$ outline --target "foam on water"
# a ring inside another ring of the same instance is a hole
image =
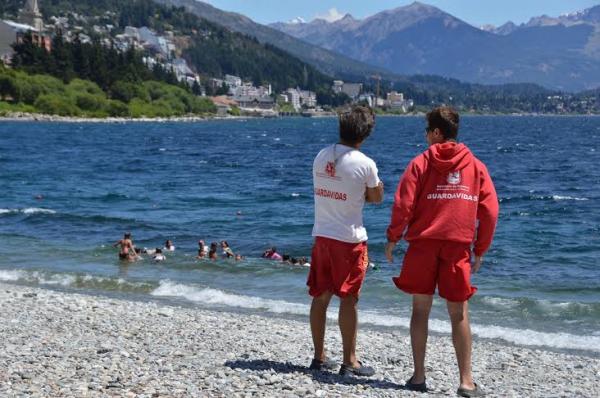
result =
[[[201,304],[218,305],[248,309],[259,309],[278,314],[309,315],[309,305],[228,293],[217,289],[198,287],[167,281],[161,281],[159,287],[150,293],[154,296],[163,297],[177,297]],[[567,333],[548,333],[525,329],[516,329],[492,325],[472,325],[473,334],[482,338],[498,339],[525,346],[545,346],[554,348],[583,350],[600,352],[600,336],[580,336]],[[378,313],[371,311],[360,311],[360,322],[378,326],[409,328],[410,318]],[[429,325],[431,331],[447,334],[451,333],[451,326],[448,321],[431,319]],[[328,318],[333,319],[337,318],[337,311],[329,311]]]
[[[65,273],[51,273],[39,271],[11,270],[0,270],[0,281],[9,282],[21,282],[40,285],[85,288],[117,289],[128,291],[141,289],[145,289],[149,290],[149,286],[156,287],[149,283],[128,281],[122,278],[117,279],[108,277],[104,277],[87,274],[82,275]]]
[[[199,288],[183,284],[180,284],[169,281],[161,281],[159,287],[150,293],[154,296],[165,297],[179,297],[194,302],[203,304],[222,305],[241,308],[252,309],[263,309],[273,313],[286,313],[300,315],[304,315],[308,313],[308,305],[291,303],[281,300],[277,300],[265,299],[257,297],[238,295],[225,292],[217,289],[207,288]]]
[[[557,201],[567,200],[578,201],[586,201],[590,199],[586,198],[583,198],[567,196],[553,195],[552,198],[553,199]]]
[[[0,270],[0,281],[20,281],[30,283],[35,283],[43,285],[52,285],[69,286],[76,282],[76,276],[68,274],[52,274],[48,275],[38,271],[8,270]]]
[[[22,209],[0,209],[0,214],[11,214],[20,213],[29,215],[34,214],[56,214],[56,211],[50,209],[40,208],[24,208]]]

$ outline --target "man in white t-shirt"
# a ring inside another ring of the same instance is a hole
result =
[[[383,184],[379,179],[376,163],[358,150],[374,128],[376,117],[370,108],[357,106],[339,116],[340,142],[322,149],[314,160],[313,169],[315,207],[315,221],[312,235],[315,237],[308,280],[309,293],[313,298],[310,314],[310,321],[315,353],[310,368],[315,370],[332,369],[336,364],[326,358],[324,344],[327,308],[333,295],[340,297],[339,323],[343,344],[343,361],[339,373],[345,375],[372,376],[375,369],[362,364],[357,360],[355,352],[357,328],[357,302],[368,264],[367,235],[363,222],[362,213],[365,202],[381,203],[383,199]]]

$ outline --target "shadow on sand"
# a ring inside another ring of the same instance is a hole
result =
[[[301,366],[287,362],[286,363],[267,360],[236,360],[224,362],[224,365],[233,369],[240,369],[256,371],[272,371],[280,374],[293,373],[302,373],[310,376],[316,381],[321,383],[332,384],[359,385],[357,384],[367,385],[373,388],[384,389],[406,390],[405,386],[385,380],[355,377],[342,377],[336,373],[332,373],[325,371],[318,371],[310,370],[305,366]]]

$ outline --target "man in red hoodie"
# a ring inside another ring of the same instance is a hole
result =
[[[494,186],[485,165],[473,155],[466,145],[457,143],[459,116],[452,108],[440,107],[427,114],[426,138],[430,148],[412,160],[401,178],[395,197],[390,225],[387,230],[387,244],[385,250],[388,261],[392,262],[394,246],[403,238],[409,242],[399,277],[392,278],[398,288],[413,296],[413,307],[410,328],[414,367],[414,373],[405,386],[412,390],[427,391],[424,366],[428,329],[428,321],[436,286],[440,296],[445,299],[452,326],[452,336],[457,358],[460,376],[459,395],[469,397],[484,396],[483,392],[473,381],[471,369],[471,354],[472,340],[468,314],[468,300],[477,290],[470,282],[471,272],[477,272],[482,264],[483,256],[491,244],[497,221],[499,206]],[[471,250],[475,256],[471,267]]]

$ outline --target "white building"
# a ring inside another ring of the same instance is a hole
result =
[[[224,80],[227,85],[231,88],[236,88],[240,86],[242,86],[242,80],[240,77],[232,75],[226,74]]]
[[[300,97],[300,101],[301,105],[310,108],[314,108],[317,106],[317,102],[316,93],[311,91],[301,90],[303,91],[299,91]]]
[[[391,102],[404,102],[404,97],[403,93],[399,93],[395,91],[393,91],[387,94],[387,100]]]
[[[333,83],[332,87],[332,91],[336,94],[338,94],[342,92],[342,87],[343,89],[344,82],[340,80],[335,80]]]
[[[299,90],[293,89],[294,88],[290,88],[284,93],[287,97],[288,101],[287,102],[297,111],[301,109],[301,103],[300,94]]]

